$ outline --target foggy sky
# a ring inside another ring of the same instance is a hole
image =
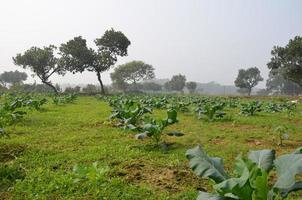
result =
[[[147,0],[0,0],[0,72],[14,70],[25,71],[20,67],[13,65],[12,57],[33,46],[43,47],[50,44],[59,45],[79,35],[83,36],[91,47],[94,47],[93,39],[101,36],[108,29],[113,28],[121,31],[128,37],[131,42],[128,53],[128,57],[120,58],[118,64],[133,60],[141,60],[154,66],[157,78],[170,78],[173,74],[184,73],[189,81],[207,82],[214,81],[219,83],[232,85],[239,69],[257,66],[262,71],[262,75],[266,80],[268,71],[266,64],[269,60],[271,48],[275,45],[285,45],[292,38],[297,35],[302,35],[302,0],[296,0]],[[50,77],[53,83],[72,83],[76,84],[97,83],[96,74],[89,72],[81,74]],[[110,83],[109,71],[102,75],[103,79],[106,84]],[[264,86],[265,82],[260,85]]]

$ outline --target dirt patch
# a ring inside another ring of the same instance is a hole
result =
[[[181,167],[180,169],[176,167],[158,167],[156,168],[149,165],[145,165],[144,163],[137,162],[132,164],[124,166],[123,171],[117,172],[116,175],[124,177],[126,181],[131,183],[138,184],[145,183],[157,189],[164,190],[170,192],[174,192],[185,191],[187,187],[193,187],[199,190],[205,191],[204,185],[201,184],[201,180],[189,170]]]
[[[288,148],[286,149],[292,150],[296,149],[302,146],[302,141],[300,140],[295,141],[293,140],[284,140],[283,143],[283,148]]]
[[[0,200],[2,200],[9,199],[10,195],[10,193],[8,192],[0,192]]]
[[[223,144],[225,143],[225,139],[224,141],[225,137],[221,137],[217,136],[217,137],[209,139],[208,141],[211,143],[216,145]]]
[[[16,144],[4,144],[0,146],[0,162],[6,162],[14,159],[21,155],[27,147],[26,145]]]
[[[266,141],[258,139],[254,139],[250,138],[244,140],[247,142],[248,146],[252,147],[257,146],[266,146],[268,145]]]

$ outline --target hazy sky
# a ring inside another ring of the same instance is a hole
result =
[[[157,78],[169,78],[174,74],[185,74],[188,80],[203,82],[215,81],[224,84],[232,84],[237,74],[238,69],[256,66],[260,68],[263,76],[266,80],[268,71],[266,65],[270,57],[270,51],[274,45],[285,45],[289,39],[297,35],[302,35],[302,0],[0,0],[0,72],[18,69],[23,69],[14,65],[11,58],[17,54],[33,46],[43,46],[51,44],[58,45],[76,36],[81,35],[89,41],[89,45],[94,47],[93,40],[102,35],[104,31],[112,27],[123,32],[130,40],[132,44],[129,48],[128,57],[119,59],[118,64],[133,60],[142,60],[154,66]],[[59,76],[55,76],[50,79],[55,83],[97,83],[96,74],[87,72],[82,74]],[[104,83],[110,83],[110,71],[103,74]]]

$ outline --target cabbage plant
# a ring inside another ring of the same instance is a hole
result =
[[[302,147],[289,154],[282,155],[276,158],[275,155],[275,151],[266,149],[264,150],[250,151],[248,157],[248,158],[237,157],[235,161],[234,177],[232,177],[225,171],[222,159],[217,157],[209,157],[203,149],[199,146],[196,147],[186,152],[186,156],[189,160],[189,166],[197,176],[211,179],[214,183],[213,188],[215,192],[212,194],[204,192],[200,192],[196,200],[234,200],[238,199],[247,200],[273,200],[279,197],[285,199],[289,193],[302,189],[302,181],[298,181],[296,177],[302,174]],[[272,178],[271,174],[276,174],[276,179]]]
[[[248,116],[252,116],[255,115],[256,112],[261,112],[262,110],[262,103],[258,101],[252,101],[248,103],[245,103],[241,104],[241,109],[240,107],[241,112],[240,113]]]

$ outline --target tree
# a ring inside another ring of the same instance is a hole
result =
[[[112,83],[112,87],[116,90],[120,90],[124,92],[126,92],[126,91],[129,86],[129,84],[128,84],[122,80],[120,79],[118,79]]]
[[[187,82],[186,85],[187,90],[188,89],[190,93],[194,93],[197,87],[197,83],[195,82]]]
[[[56,47],[52,45],[50,45],[50,46],[42,48],[34,47],[30,48],[29,50],[25,51],[23,55],[21,54],[17,54],[13,59],[15,64],[21,66],[25,69],[29,68],[33,71],[44,84],[47,85],[52,88],[55,93],[57,94],[58,92],[56,88],[51,82],[49,79],[52,75],[56,73],[60,75],[64,75],[65,74],[65,70],[63,66],[58,65],[58,58],[56,58],[54,54],[55,54]]]
[[[271,93],[281,95],[297,95],[302,93],[302,87],[300,86],[296,83],[286,79],[283,76],[283,74],[279,73],[274,70],[273,70],[269,73],[269,77],[267,80],[266,84],[267,90]]]
[[[143,85],[143,90],[150,91],[158,91],[162,90],[162,86],[161,85],[154,82],[145,82],[141,85]]]
[[[9,90],[9,91],[16,92],[33,93],[48,93],[53,92],[53,89],[47,85],[43,84],[37,84],[33,83],[35,84],[16,84],[11,86]]]
[[[185,87],[186,79],[185,75],[184,75],[178,74],[180,75],[174,75],[171,79],[170,81],[166,82],[164,86],[167,90],[172,91],[183,91],[184,87]]]
[[[4,87],[8,82],[8,84],[12,84],[12,85],[16,84],[20,84],[21,83],[27,79],[27,74],[24,72],[20,72],[16,70],[17,71],[11,71],[7,72],[5,71],[4,73],[0,74],[0,82],[3,83]]]
[[[94,85],[93,84],[89,84],[81,90],[83,91],[81,92],[91,95],[93,95],[99,92],[98,88]]]
[[[243,95],[248,94],[249,90],[246,88],[241,88],[237,89],[237,92],[241,95]]]
[[[87,47],[86,40],[80,36],[73,39],[64,44],[61,45],[60,49],[60,53],[62,57],[60,60],[60,65],[64,66],[67,70],[73,73],[79,72],[81,73],[86,70],[91,71],[96,73],[99,82],[101,87],[101,93],[104,94],[105,92],[103,83],[101,79],[101,73],[102,73],[110,69],[117,61],[117,56],[127,56],[127,49],[130,44],[130,42],[126,36],[122,32],[111,29],[107,30],[101,38],[97,38],[94,42],[97,47],[97,50],[92,49]]]
[[[298,36],[297,36],[293,39],[289,40],[289,42],[285,47],[275,46],[274,46],[272,51],[271,52],[272,57],[270,61],[267,65],[268,67],[271,71],[273,73],[278,72],[276,73],[281,73],[284,79],[289,80],[299,85],[300,86],[302,86],[302,37]]]
[[[253,68],[244,69],[240,69],[237,77],[234,83],[235,83],[235,86],[238,87],[244,91],[245,88],[249,97],[250,95],[253,87],[254,87],[261,81],[263,81],[263,79],[260,74],[260,70],[256,67],[251,67]]]
[[[134,61],[121,65],[116,68],[115,68],[114,72],[110,74],[112,81],[118,85],[123,86],[123,88],[126,84],[131,85],[131,88],[135,90],[138,89],[136,86],[139,81],[152,79],[155,78],[154,69],[152,66],[141,61]]]
[[[64,91],[64,93],[79,93],[81,89],[81,87],[79,86],[75,86],[77,87],[66,87]]]

